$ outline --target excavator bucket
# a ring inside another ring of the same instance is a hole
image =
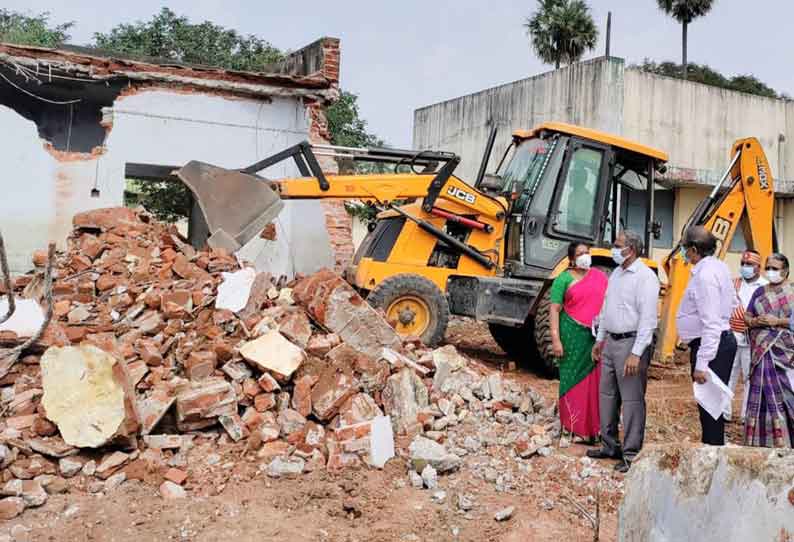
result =
[[[212,248],[222,248],[234,253],[258,234],[280,213],[284,205],[279,196],[264,179],[235,170],[231,170],[192,160],[178,171],[177,175],[188,187],[195,197],[209,230],[209,237],[206,243]]]

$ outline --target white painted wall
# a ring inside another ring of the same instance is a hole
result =
[[[758,138],[767,156],[775,178],[794,182],[794,102],[762,97],[681,80],[649,74],[636,69],[628,69],[624,71],[625,83],[622,135],[666,151],[670,157],[670,167],[696,170],[694,180],[715,183],[729,163],[730,148],[735,140],[747,137]],[[781,134],[789,141],[781,145]]]
[[[7,233],[13,268],[18,271],[28,268],[30,251],[45,246],[49,238],[62,243],[70,231],[72,214],[86,209],[121,205],[123,201],[125,163],[130,162],[161,164],[178,164],[197,159],[225,167],[241,167],[308,138],[309,118],[300,99],[274,98],[269,102],[161,90],[142,92],[116,100],[113,109],[113,127],[106,141],[107,152],[97,159],[73,162],[58,162],[44,150],[34,125],[7,108],[0,107],[0,122],[12,128],[0,132],[0,157],[7,166],[8,184],[16,185],[10,194],[0,200],[0,225]],[[277,222],[277,241],[256,240],[242,250],[244,256],[278,275],[312,271],[334,263],[319,202],[289,202]],[[293,162],[283,162],[263,173],[274,178],[297,174]],[[90,191],[95,182],[102,193],[100,198],[90,198]]]
[[[413,144],[415,148],[456,152],[463,160],[455,172],[458,177],[470,183],[474,183],[492,123],[496,123],[499,129],[496,143],[491,158],[489,171],[494,170],[511,140],[512,131],[519,129],[530,129],[543,122],[552,121],[573,123],[618,134],[622,127],[623,81],[624,64],[621,59],[612,58],[585,62],[419,109],[414,114]]]

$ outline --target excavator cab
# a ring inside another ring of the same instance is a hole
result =
[[[559,123],[546,123],[530,131],[517,131],[495,175],[486,176],[486,185],[477,187],[510,200],[505,236],[503,270],[498,276],[450,277],[447,287],[451,313],[467,315],[488,323],[495,340],[512,356],[523,358],[534,353],[526,341],[534,337],[542,366],[553,371],[548,324],[549,288],[554,278],[567,267],[567,247],[572,242],[583,242],[593,247],[593,264],[606,269],[614,267],[609,250],[619,230],[632,228],[646,236],[646,258],[661,226],[654,218],[655,174],[665,169],[666,153],[610,134]],[[650,266],[656,267],[655,262],[647,261]]]

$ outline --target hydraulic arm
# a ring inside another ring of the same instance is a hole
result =
[[[775,240],[774,227],[774,185],[768,161],[758,140],[752,137],[736,141],[732,147],[732,157],[729,167],[708,197],[701,202],[685,226],[703,225],[718,238],[717,258],[724,259],[738,226],[742,225],[748,248],[756,249],[764,260],[774,249]],[[661,312],[660,325],[661,357],[665,360],[672,358],[677,341],[675,317],[691,273],[690,265],[684,262],[676,245],[664,261],[668,285]]]

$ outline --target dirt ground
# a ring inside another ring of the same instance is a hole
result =
[[[583,457],[587,447],[575,443],[566,448],[555,448],[552,456],[516,461],[502,454],[508,448],[489,447],[486,454],[468,454],[460,471],[439,477],[439,489],[447,493],[441,503],[433,500],[435,490],[413,489],[407,481],[405,460],[399,457],[389,462],[384,470],[348,470],[338,474],[316,472],[293,479],[272,480],[259,471],[260,458],[240,459],[241,446],[199,441],[188,457],[188,499],[165,501],[158,494],[157,485],[131,479],[109,495],[93,496],[82,490],[51,497],[44,507],[27,510],[21,517],[0,526],[0,540],[140,541],[147,540],[212,541],[335,541],[346,542],[429,541],[593,541],[595,533],[589,516],[594,520],[599,503],[600,541],[616,540],[617,510],[623,491],[623,476],[612,471],[612,462],[592,462]],[[699,426],[686,365],[652,367],[647,396],[649,409],[646,442],[698,441]],[[471,321],[455,320],[446,339],[485,368],[525,382],[549,401],[555,401],[558,383],[513,365],[493,342],[486,328]],[[494,513],[508,506],[516,507],[511,520],[495,522]],[[457,506],[461,494],[473,501],[473,508],[466,513]],[[741,427],[735,423],[729,426],[729,439],[738,443]],[[459,430],[474,434],[483,428],[463,427]]]

